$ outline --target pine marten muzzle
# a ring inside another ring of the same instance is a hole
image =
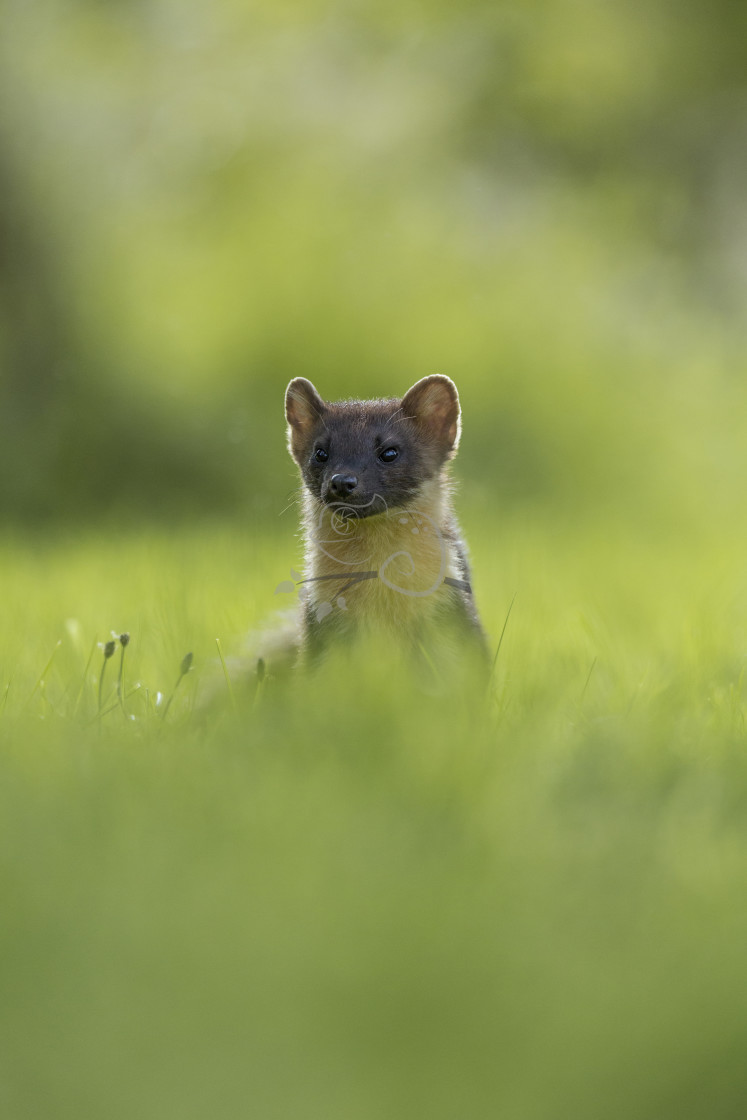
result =
[[[310,381],[297,377],[287,387],[285,403],[289,449],[299,468],[304,486],[304,524],[306,543],[306,567],[303,591],[302,655],[312,660],[330,645],[371,629],[395,635],[402,644],[420,648],[465,642],[485,653],[485,640],[473,600],[467,552],[453,511],[448,467],[457,450],[462,426],[457,388],[447,376],[435,375],[420,380],[400,399],[324,401]]]

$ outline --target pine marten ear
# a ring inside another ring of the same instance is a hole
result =
[[[325,405],[313,384],[305,378],[296,378],[289,383],[285,397],[285,413],[288,424],[288,445],[292,455],[297,459],[302,457],[316,426],[324,413]]]
[[[438,374],[423,378],[408,390],[402,401],[403,414],[414,419],[423,433],[437,445],[444,455],[455,451],[459,442],[461,426],[459,397],[454,382],[447,376]]]

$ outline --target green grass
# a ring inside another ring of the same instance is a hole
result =
[[[690,536],[529,517],[484,517],[466,510],[477,594],[495,648],[512,601],[490,700],[414,688],[388,649],[377,649],[289,689],[270,679],[255,704],[230,658],[283,600],[272,593],[301,559],[289,522],[278,532],[221,526],[52,540],[19,537],[0,546],[3,618],[0,642],[0,1111],[4,1118],[342,1118],[505,1118],[512,1119],[742,1117],[747,1089],[747,774],[744,679],[746,602],[739,543],[704,529]],[[102,652],[92,646],[126,630],[133,636],[125,658],[126,711],[116,703],[119,648],[108,666],[97,711]],[[213,681],[219,698],[205,719],[192,708]],[[232,707],[222,675],[215,638],[226,655],[237,699]],[[188,651],[195,662],[162,717]]]

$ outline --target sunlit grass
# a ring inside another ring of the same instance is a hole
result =
[[[747,390],[743,301],[742,93],[739,18],[728,6],[624,5],[316,5],[219,0],[211,5],[51,3],[11,3],[0,40],[2,158],[0,316],[0,1120],[203,1120],[207,1117],[271,1120],[658,1120],[744,1116],[747,1097],[747,743],[746,713]],[[291,376],[310,376],[324,397],[395,395],[432,371],[456,379],[464,415],[458,503],[494,664],[487,695],[463,681],[411,672],[390,643],[336,656],[322,674],[282,678],[262,642],[301,567],[294,468],[283,446],[282,390]]]
[[[731,1116],[746,1087],[741,1055],[747,1042],[747,912],[741,887],[747,868],[747,777],[744,682],[746,605],[738,556],[708,533],[695,543],[536,518],[485,519],[466,509],[479,600],[495,649],[505,626],[489,700],[414,683],[386,647],[289,686],[269,674],[260,696],[245,686],[233,660],[246,633],[263,626],[277,605],[274,589],[300,561],[293,532],[219,526],[59,541],[5,543],[0,561],[7,623],[0,635],[0,817],[3,1105],[6,1116],[145,1116],[534,1117]],[[105,642],[128,631],[122,706],[117,649],[101,685]],[[236,705],[224,679],[215,639],[225,652]],[[209,682],[216,699],[200,712],[200,689]]]

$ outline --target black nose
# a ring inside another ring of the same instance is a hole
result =
[[[346,497],[356,489],[358,482],[357,477],[351,474],[345,474],[339,473],[332,476],[329,482],[329,490],[335,496],[341,498]]]

